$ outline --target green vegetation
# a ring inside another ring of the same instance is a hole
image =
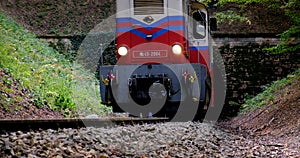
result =
[[[7,106],[11,103],[15,103],[17,99],[20,99],[18,98],[8,98],[6,94],[9,94],[15,91],[11,88],[13,84],[13,82],[9,77],[5,76],[4,75],[0,80],[1,93],[0,94],[0,106],[2,106],[5,110],[9,110],[9,106]]]
[[[275,0],[220,0],[218,5],[223,5],[227,3],[235,3],[239,4],[243,6],[253,3],[264,3],[269,4],[270,7],[283,10],[286,15],[290,17],[293,22],[293,26],[292,24],[287,30],[280,34],[279,35],[281,39],[282,42],[278,45],[267,49],[268,50],[275,53],[282,53],[299,51],[300,49],[300,42],[298,41],[300,37],[300,14],[299,10],[300,6],[300,1],[298,0],[287,0],[283,1]],[[232,17],[246,20],[244,16],[239,17],[235,15],[237,14],[236,13],[228,12],[226,13],[221,13],[219,17],[222,17],[226,19],[229,17]]]
[[[253,98],[246,99],[245,103],[242,107],[240,111],[240,113],[244,113],[249,111],[254,110],[260,107],[271,104],[273,105],[275,103],[273,103],[275,98],[279,97],[278,95],[277,93],[282,91],[285,87],[292,84],[294,80],[300,78],[300,69],[298,69],[294,74],[290,75],[288,75],[288,77],[278,81],[276,81],[272,84],[271,85],[266,87],[264,91]],[[279,96],[281,97],[285,97],[283,96]]]
[[[55,110],[62,110],[65,114],[74,116],[76,111],[80,115],[86,115],[91,113],[104,114],[109,110],[106,107],[100,104],[99,89],[93,74],[88,72],[79,65],[78,64],[69,62],[64,56],[55,51],[45,42],[38,40],[35,36],[0,13],[0,63],[0,67],[2,68],[13,77],[19,81],[23,89],[28,89],[33,99],[34,103],[38,106],[48,106]]]
[[[216,14],[216,18],[218,19],[217,23],[218,21],[218,24],[222,23],[226,21],[228,21],[230,25],[231,24],[233,24],[231,23],[235,21],[239,21],[241,22],[246,21],[248,24],[251,23],[249,19],[248,20],[247,15],[243,14],[244,15],[240,15],[235,12],[231,10],[227,10],[229,11],[221,12],[217,12]]]

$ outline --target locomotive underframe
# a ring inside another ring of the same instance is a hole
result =
[[[175,104],[183,101],[192,100],[202,102],[205,100],[206,90],[206,86],[205,82],[207,77],[206,66],[196,63],[194,64],[156,64],[134,65],[125,65],[103,66],[100,67],[100,77],[103,79],[100,83],[100,88],[102,103],[108,105],[113,105],[113,112],[123,112],[122,108],[119,108],[118,104],[129,104],[133,101],[142,106],[148,104],[151,100],[160,101],[165,101],[166,105],[173,102]]]

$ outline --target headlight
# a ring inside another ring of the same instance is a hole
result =
[[[127,55],[128,51],[128,49],[126,47],[122,46],[120,48],[119,46],[118,53],[119,55],[123,56]]]
[[[173,44],[172,50],[174,54],[179,55],[182,53],[182,47],[180,45],[176,44],[174,46]]]

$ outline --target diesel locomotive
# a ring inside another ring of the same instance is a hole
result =
[[[101,64],[100,69],[100,88],[102,103],[112,107],[113,112],[128,112],[134,115],[143,114],[144,116],[150,113],[154,115],[165,114],[171,111],[178,110],[180,103],[188,102],[187,103],[196,102],[197,113],[201,112],[209,106],[213,106],[214,99],[213,82],[213,54],[210,47],[210,31],[216,27],[216,20],[213,18],[209,18],[208,11],[205,5],[195,0],[117,0],[116,29],[116,34],[115,43],[117,63],[114,65]],[[156,104],[163,105],[155,108]],[[133,108],[127,108],[134,104]],[[189,106],[189,104],[185,104],[182,106]]]

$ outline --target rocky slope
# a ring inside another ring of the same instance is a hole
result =
[[[226,130],[248,138],[257,139],[272,140],[276,140],[287,146],[296,150],[299,152],[300,150],[300,88],[300,74],[298,69],[296,74],[287,76],[288,78],[280,88],[275,91],[264,98],[270,98],[272,99],[264,100],[267,104],[255,110],[242,114],[236,117],[229,121],[219,123],[220,127]],[[299,157],[300,155],[296,155]]]
[[[300,132],[300,77],[299,73],[295,75],[290,75],[291,77],[290,81],[286,82],[286,85],[284,85],[279,89],[272,94],[273,96],[271,100],[268,100],[266,105],[255,110],[238,116],[234,118],[229,122],[227,122],[229,128],[236,129],[245,130],[252,133],[257,133],[261,135],[271,135],[280,137],[286,135],[293,135],[297,136]]]

